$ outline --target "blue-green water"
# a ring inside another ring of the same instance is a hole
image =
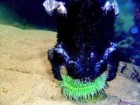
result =
[[[0,23],[4,24],[8,24],[23,28],[27,28],[31,27],[31,25],[41,26],[53,28],[55,27],[53,21],[52,23],[52,19],[46,14],[42,5],[43,1],[44,0],[39,1],[35,1],[19,0],[15,0],[12,2],[8,0],[0,1]],[[134,11],[135,3],[130,0],[117,0],[117,1],[119,5],[120,13],[116,20],[116,29],[117,31],[121,31],[128,32],[130,28],[134,25]],[[110,0],[111,2],[114,0]]]
[[[5,5],[7,4],[2,4],[1,2],[0,7],[0,24],[10,25],[21,28],[26,28],[27,23],[26,22],[26,21],[18,16],[18,14],[17,14],[7,6]]]

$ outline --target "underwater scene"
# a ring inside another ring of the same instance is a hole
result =
[[[140,105],[140,0],[0,0],[0,105]]]

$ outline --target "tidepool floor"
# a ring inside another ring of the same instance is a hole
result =
[[[80,103],[71,101],[66,99],[61,95],[61,91],[59,86],[59,82],[53,78],[51,71],[51,67],[47,59],[47,52],[48,48],[51,48],[56,42],[56,34],[55,32],[36,30],[24,30],[13,27],[12,26],[0,25],[0,105],[118,105],[119,100],[130,102],[130,103],[134,103],[134,105],[140,105],[140,83],[137,83],[130,80],[124,77],[123,75],[119,74],[118,75],[116,79],[110,82],[109,81],[109,86],[106,90],[107,96],[109,97],[103,101],[99,102],[95,104],[91,103]]]

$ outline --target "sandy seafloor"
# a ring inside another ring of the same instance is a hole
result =
[[[118,74],[117,78],[110,82],[109,83],[109,88],[105,89],[108,97],[103,101],[96,103],[84,103],[74,102],[64,98],[61,94],[61,90],[59,86],[59,81],[55,80],[51,72],[51,68],[50,64],[47,59],[47,49],[53,47],[56,42],[56,34],[55,32],[36,30],[24,30],[13,27],[12,26],[0,25],[0,105],[118,105],[119,100],[126,101],[134,104],[135,105],[140,105],[140,83],[135,82],[126,78],[122,75]]]

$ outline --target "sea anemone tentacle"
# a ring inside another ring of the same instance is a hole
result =
[[[94,101],[96,100],[100,100],[100,98],[104,98],[101,96],[106,96],[104,90],[105,89],[107,85],[106,82],[107,76],[104,74],[103,74],[97,78],[96,79],[95,81],[87,82],[80,81],[79,79],[74,79],[69,76],[62,76],[63,79],[60,84],[61,86],[62,92],[65,97],[72,100],[78,101],[91,100],[93,99]]]

